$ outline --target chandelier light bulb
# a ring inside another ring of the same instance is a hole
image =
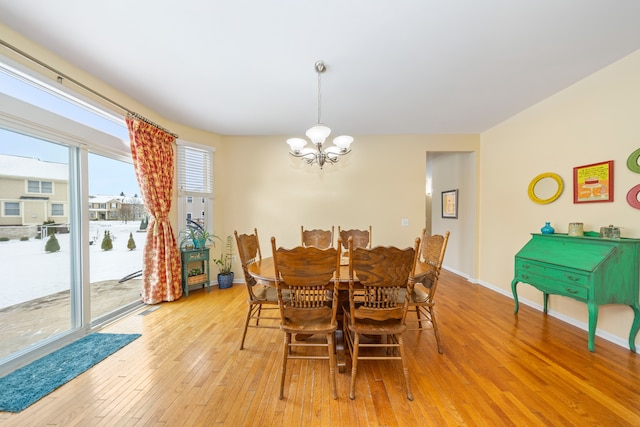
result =
[[[318,60],[315,64],[315,69],[318,75],[318,119],[317,124],[308,129],[305,134],[316,148],[305,148],[307,141],[301,138],[291,138],[286,141],[290,148],[290,154],[295,157],[299,157],[308,164],[318,164],[322,170],[325,163],[333,164],[337,162],[341,156],[351,153],[350,147],[354,139],[350,136],[346,135],[342,135],[334,138],[333,145],[325,149],[323,146],[327,138],[331,133],[331,129],[327,126],[321,123],[321,74],[326,71],[326,67],[323,61]]]
[[[330,128],[324,125],[320,124],[316,124],[316,125],[312,127],[306,131],[306,136],[310,139],[312,143],[316,144],[324,144],[325,140],[329,136],[331,132]]]
[[[301,138],[291,138],[286,141],[287,143],[290,147],[292,152],[296,153],[300,153],[302,149],[307,143],[307,141]]]
[[[353,141],[353,137],[346,135],[342,135],[337,137],[333,139],[333,144],[341,150],[341,152],[345,152],[349,151],[350,146]]]

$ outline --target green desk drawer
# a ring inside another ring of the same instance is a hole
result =
[[[562,295],[577,299],[583,300],[587,300],[589,296],[589,289],[585,287],[578,286],[565,283],[555,282],[551,282],[547,281],[547,282],[537,284],[538,289],[549,294],[553,294]]]
[[[548,278],[548,280],[563,282],[572,285],[590,287],[590,274],[582,274],[576,270],[566,271],[556,268],[548,264],[537,264],[529,261],[517,260],[516,263],[516,270],[518,273],[534,275]]]
[[[526,283],[533,285],[541,291],[550,294],[554,294],[567,296],[578,299],[585,300],[588,298],[590,288],[570,283],[558,281],[556,281],[552,278],[541,275],[531,273],[527,271],[523,271],[519,270],[516,276],[517,280]]]
[[[555,294],[567,296],[583,300],[587,300],[589,293],[590,277],[586,274],[581,274],[576,271],[565,271],[561,269],[554,268],[554,266],[549,264],[538,264],[534,262],[517,259],[516,262],[516,276],[520,281],[534,285],[542,291],[551,294]]]

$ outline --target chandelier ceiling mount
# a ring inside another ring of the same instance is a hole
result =
[[[353,137],[346,135],[341,135],[333,139],[333,145],[325,148],[324,143],[331,132],[330,128],[321,122],[321,76],[326,70],[326,66],[322,60],[318,60],[314,65],[318,78],[318,117],[317,124],[307,130],[306,135],[314,148],[306,147],[308,141],[302,138],[291,138],[286,141],[290,147],[290,154],[295,157],[299,157],[308,164],[312,164],[316,163],[322,168],[326,163],[331,164],[337,163],[340,157],[351,152],[350,146],[353,141]]]

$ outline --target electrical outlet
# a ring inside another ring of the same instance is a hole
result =
[[[236,261],[236,256],[234,255],[232,255],[231,260],[232,258],[232,263],[235,263]]]
[[[408,227],[409,225],[409,220],[407,219],[402,219],[401,221],[401,225],[404,227]]]

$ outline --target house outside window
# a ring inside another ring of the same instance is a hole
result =
[[[27,180],[27,192],[32,193],[53,194],[53,182],[49,181]]]
[[[64,204],[58,203],[52,203],[51,206],[51,215],[54,216],[64,216]]]
[[[3,214],[5,216],[20,216],[20,203],[16,202],[4,202],[3,205],[4,205]]]

